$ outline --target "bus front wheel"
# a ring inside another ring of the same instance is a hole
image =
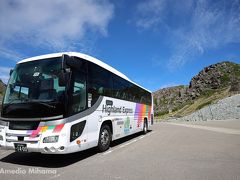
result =
[[[98,149],[102,152],[107,150],[108,149],[109,149],[110,144],[112,136],[110,128],[108,125],[103,125],[100,130],[98,145]]]

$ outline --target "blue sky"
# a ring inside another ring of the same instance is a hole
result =
[[[16,62],[24,58],[44,54],[63,51],[74,51],[86,53],[95,57],[109,64],[125,74],[132,80],[153,91],[165,87],[183,84],[188,84],[192,77],[205,67],[211,64],[226,60],[240,63],[240,0],[110,0],[53,0],[49,1],[35,0],[30,1],[26,0],[0,0],[0,78],[7,82],[10,67],[13,68]]]

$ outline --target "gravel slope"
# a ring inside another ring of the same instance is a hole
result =
[[[240,121],[240,94],[239,94],[220,100],[216,103],[205,107],[187,116],[181,118],[171,119],[171,121],[177,120],[178,121],[198,121],[217,120],[222,120],[239,119]]]

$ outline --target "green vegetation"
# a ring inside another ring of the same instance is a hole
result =
[[[197,106],[196,110],[202,109],[204,107],[208,105],[212,104],[212,100],[208,101],[207,101],[203,103],[198,106]]]
[[[212,96],[215,92],[215,90],[211,89],[207,89],[209,90],[204,91],[200,97],[208,97]]]
[[[220,79],[223,84],[226,84],[230,82],[230,78],[228,74],[226,72]]]
[[[240,77],[240,64],[232,64],[232,66],[234,71],[235,77],[236,75],[239,79]]]
[[[168,111],[163,111],[165,112],[159,112],[155,113],[156,118],[157,117],[160,117],[169,113]]]
[[[154,105],[157,106],[158,106],[158,103],[156,98],[154,98]]]

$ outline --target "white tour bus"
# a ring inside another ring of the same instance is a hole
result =
[[[153,124],[153,102],[151,92],[143,88],[130,80],[123,74],[99,60],[84,54],[72,52],[51,54],[29,58],[18,62],[15,68],[10,73],[11,76],[9,80],[2,105],[0,121],[0,147],[4,149],[10,149],[20,152],[39,152],[49,154],[65,154],[80,151],[97,146],[101,152],[108,149],[111,141],[142,131],[146,133],[149,126]]]

